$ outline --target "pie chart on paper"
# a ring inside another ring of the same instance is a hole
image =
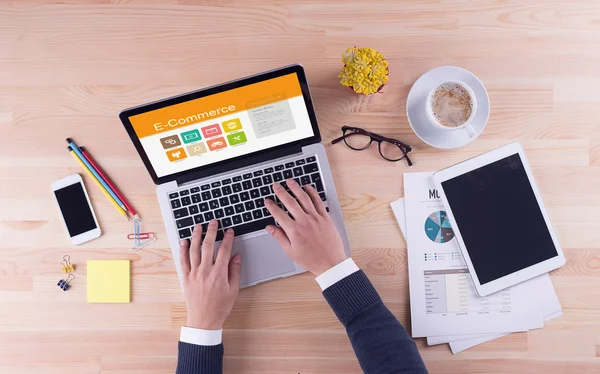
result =
[[[427,236],[431,241],[438,243],[444,243],[448,242],[454,238],[454,233],[452,229],[446,213],[445,211],[436,211],[428,216],[425,222],[424,229]]]

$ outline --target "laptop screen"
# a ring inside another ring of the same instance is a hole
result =
[[[158,178],[238,157],[315,136],[296,72],[199,98],[194,99],[129,117],[129,120]]]

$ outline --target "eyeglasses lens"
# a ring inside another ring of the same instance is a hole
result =
[[[361,150],[365,148],[370,144],[371,138],[370,136],[364,133],[360,132],[356,132],[349,130],[346,134],[344,140],[348,147],[357,150]]]
[[[402,149],[397,145],[393,143],[386,141],[381,141],[379,148],[380,152],[383,157],[389,160],[396,161],[401,159],[406,156]]]

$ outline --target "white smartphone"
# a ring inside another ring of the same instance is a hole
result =
[[[78,245],[96,238],[100,236],[101,232],[82,179],[79,174],[74,174],[53,182],[51,186],[64,223],[71,239],[72,245]]]

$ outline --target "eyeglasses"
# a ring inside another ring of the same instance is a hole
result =
[[[360,151],[366,149],[371,145],[373,141],[377,142],[380,155],[386,160],[394,162],[406,159],[408,166],[412,166],[412,162],[408,156],[408,154],[412,149],[410,146],[398,140],[385,137],[356,127],[344,126],[342,128],[343,135],[340,137],[332,140],[331,144],[335,144],[343,140],[348,147],[354,150]]]

